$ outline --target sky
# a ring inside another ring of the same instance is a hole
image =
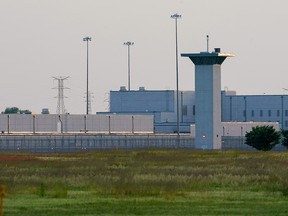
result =
[[[86,90],[86,45],[82,38],[88,36],[93,39],[89,44],[89,89],[93,94],[91,105],[92,113],[109,110],[109,90],[117,91],[128,83],[127,47],[122,44],[127,41],[133,41],[131,48],[131,89],[135,90],[143,86],[148,90],[176,89],[175,42],[175,21],[169,17],[176,12],[182,16],[178,21],[178,45],[179,53],[195,53],[206,50],[206,35],[210,36],[209,49],[220,47],[222,52],[234,53],[236,56],[225,61],[222,66],[222,89],[236,90],[238,94],[288,94],[283,88],[288,90],[288,71],[286,62],[288,58],[288,41],[287,14],[288,0],[265,1],[261,0],[149,0],[6,0],[0,0],[0,92],[0,111],[15,106],[21,109],[28,109],[36,113],[41,113],[42,108],[49,108],[51,113],[56,113],[57,101],[57,83],[52,77],[69,76],[69,79],[64,81],[65,109],[72,114],[84,114],[86,110],[85,94]],[[194,90],[194,66],[188,58],[179,57],[179,90]]]

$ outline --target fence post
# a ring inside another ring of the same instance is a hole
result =
[[[109,114],[108,119],[108,131],[110,135],[111,133],[111,116]]]
[[[35,120],[36,116],[34,114],[33,117],[33,126],[32,124],[33,129],[31,130],[33,130],[33,134],[35,134]]]
[[[88,116],[84,115],[84,133],[87,133],[87,117]]]
[[[8,113],[7,118],[7,131],[9,135],[10,132],[10,116]]]
[[[134,134],[134,116],[132,114],[132,134]]]

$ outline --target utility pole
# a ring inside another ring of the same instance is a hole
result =
[[[89,41],[91,41],[91,37],[86,37],[82,39],[84,40],[82,41],[87,42],[87,57],[86,55],[87,59],[87,79],[86,88],[87,86],[86,91],[86,99],[87,97],[86,106],[86,113],[88,116],[89,112],[89,105],[88,101],[89,87],[89,81],[88,72],[89,66],[88,68],[89,64],[89,58],[88,53],[89,55],[89,51],[88,47],[89,49],[88,43],[89,45]]]
[[[177,97],[176,95],[177,105],[177,144],[179,148],[180,142],[180,128],[179,111],[179,77],[178,79],[179,75],[178,69],[179,71],[178,64],[178,19],[182,16],[176,13],[170,16],[172,17],[170,18],[175,19],[175,49],[176,67],[176,91]]]
[[[88,99],[88,113],[86,114],[91,114],[92,112],[92,105],[91,105],[93,101],[92,98],[94,98],[93,93],[89,91],[88,90],[88,98],[86,98],[87,96],[85,96],[86,99],[86,103]]]
[[[125,41],[123,45],[126,45],[128,48],[128,91],[132,90],[131,89],[130,87],[131,83],[131,73],[130,75],[131,71],[131,68],[130,63],[131,65],[130,60],[130,46],[134,45],[134,42],[128,41],[126,43]]]

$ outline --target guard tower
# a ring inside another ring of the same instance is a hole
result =
[[[196,103],[195,112],[195,131],[196,135],[195,140],[195,147],[199,149],[221,149],[222,145],[221,144],[221,65],[227,57],[233,57],[233,54],[225,53],[220,53],[220,48],[215,48],[215,52],[205,52],[186,54],[181,54],[182,57],[189,57],[191,61],[195,64],[195,105]]]

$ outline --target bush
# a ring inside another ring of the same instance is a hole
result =
[[[282,145],[287,148],[288,148],[288,130],[283,130],[281,131],[283,139],[282,140]]]
[[[246,140],[245,142],[246,144],[255,148],[258,150],[267,151],[271,150],[273,147],[279,143],[281,136],[281,132],[277,131],[271,126],[265,125],[267,126],[257,126],[252,128],[252,130],[245,135]]]

